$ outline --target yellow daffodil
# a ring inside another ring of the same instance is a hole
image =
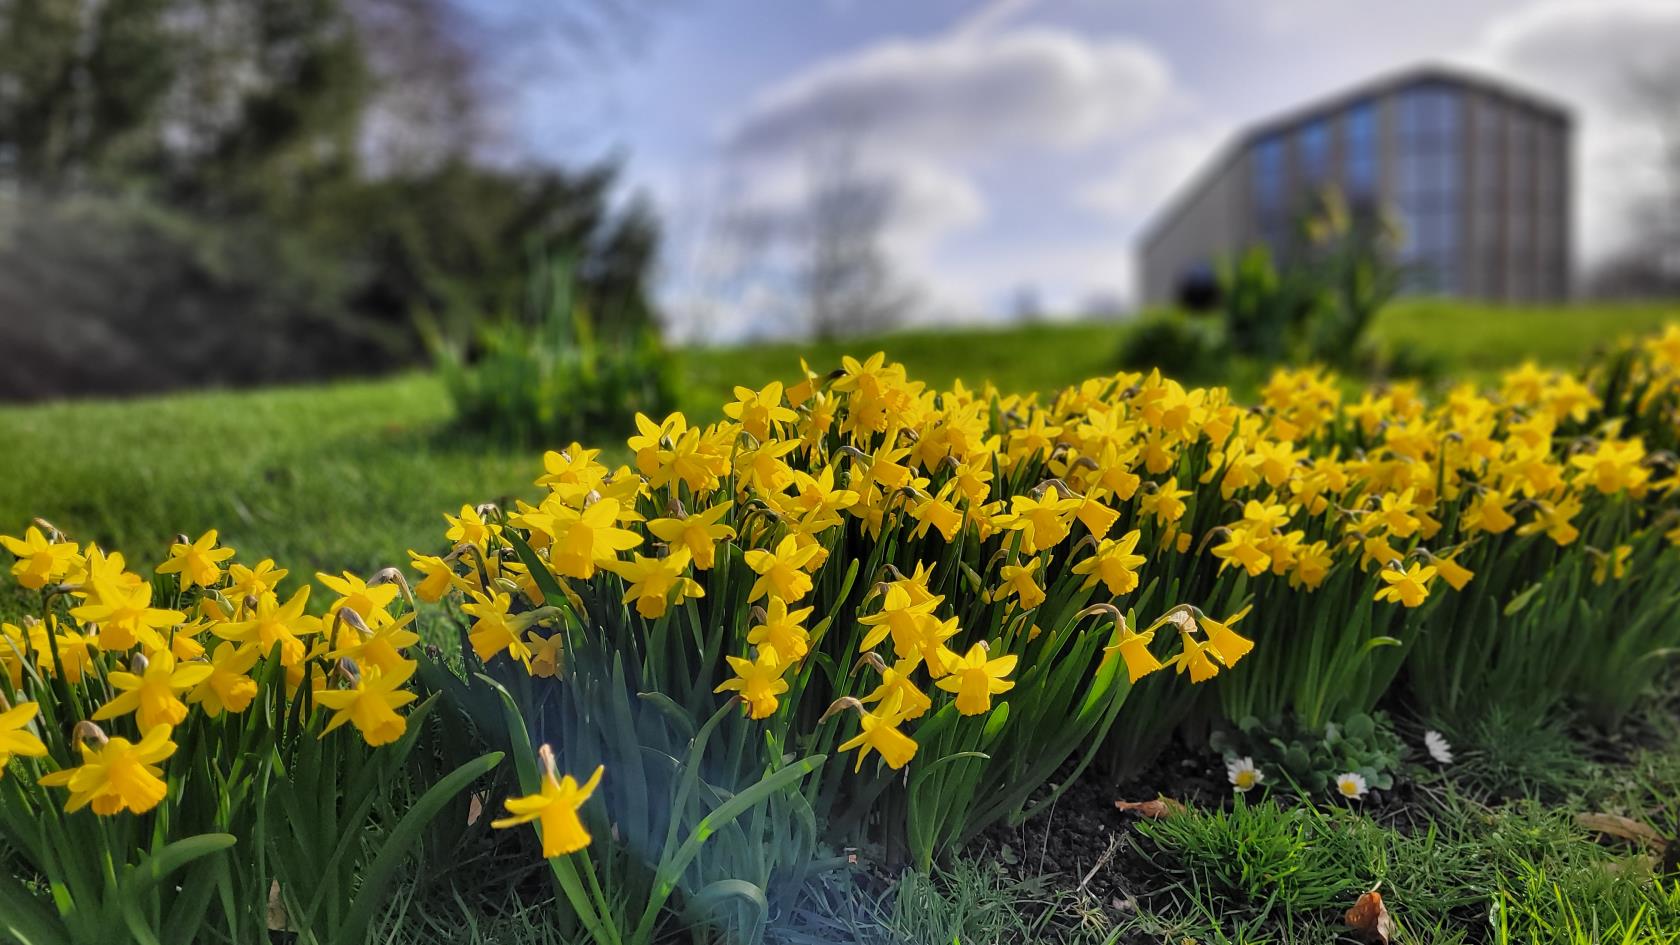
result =
[[[1218,672],[1218,667],[1208,655],[1212,645],[1208,642],[1196,640],[1183,624],[1179,624],[1182,650],[1169,661],[1177,665],[1177,671],[1182,674],[1188,671],[1192,684],[1198,684],[1214,677]]]
[[[485,548],[489,542],[497,533],[499,526],[485,520],[479,511],[472,506],[463,504],[458,515],[452,516],[446,514],[444,518],[450,526],[445,533],[445,538],[452,544],[466,543],[481,549]]]
[[[391,583],[370,584],[351,572],[345,570],[340,577],[318,572],[315,578],[330,590],[339,595],[338,599],[329,605],[327,612],[330,617],[342,608],[350,608],[371,626],[381,625],[390,618],[386,610],[395,600],[399,592],[398,586]],[[307,592],[307,587],[301,590]]]
[[[648,531],[672,548],[683,548],[690,554],[696,570],[709,570],[715,563],[715,546],[718,541],[734,538],[736,533],[732,527],[720,522],[732,510],[732,506],[726,502],[689,516],[655,519],[647,523]]]
[[[821,551],[814,545],[801,548],[795,536],[789,535],[782,539],[774,551],[754,549],[745,552],[744,559],[748,566],[759,575],[748,595],[748,602],[772,595],[790,603],[799,601],[811,591],[812,581],[803,568]]]
[[[760,644],[754,661],[730,655],[725,659],[736,675],[715,687],[715,692],[735,691],[747,706],[749,718],[762,719],[774,714],[778,706],[778,696],[788,690],[788,683],[782,677],[785,667],[781,657],[773,647]]]
[[[169,725],[154,725],[137,744],[121,737],[107,738],[96,728],[85,722],[87,734],[82,736],[83,726],[78,726],[78,745],[82,758],[82,765],[42,775],[38,783],[48,787],[67,787],[70,793],[65,810],[72,813],[90,805],[96,814],[110,816],[126,810],[136,814],[145,813],[158,805],[168,793],[160,763],[175,753],[176,745],[171,739]]]
[[[1623,441],[1608,439],[1601,441],[1592,453],[1579,453],[1570,458],[1570,465],[1579,470],[1595,489],[1604,494],[1611,494],[1625,490],[1638,490],[1649,478],[1649,470],[1642,466],[1646,453],[1642,441],[1637,438]]]
[[[460,586],[458,578],[450,564],[441,557],[433,555],[421,555],[411,549],[408,553],[412,567],[422,575],[422,580],[415,584],[413,589],[416,597],[428,603],[437,603],[455,587]]]
[[[49,751],[32,729],[31,724],[38,714],[38,704],[34,702],[24,702],[0,712],[0,777],[4,776],[5,769],[13,757],[45,757]]]
[[[603,498],[580,512],[565,508],[557,520],[553,543],[550,548],[550,562],[560,574],[582,580],[591,578],[600,564],[616,560],[619,553],[637,547],[643,539],[633,532],[617,527],[620,505],[617,499]]]
[[[1517,534],[1525,537],[1543,532],[1560,547],[1570,545],[1579,535],[1579,530],[1571,520],[1581,511],[1582,503],[1578,496],[1566,496],[1555,502],[1535,499],[1535,513],[1531,519],[1518,527]]]
[[[1413,513],[1418,507],[1415,501],[1415,490],[1407,489],[1397,495],[1392,493],[1381,496],[1378,510],[1372,513],[1376,524],[1398,538],[1406,538],[1416,533],[1421,525],[1421,520]]]
[[[701,584],[685,575],[692,556],[686,548],[680,548],[661,558],[650,558],[634,553],[632,561],[605,561],[602,566],[630,582],[622,603],[635,603],[638,613],[651,620],[664,616],[670,604],[680,605],[687,599],[705,597]]]
[[[1601,585],[1610,580],[1620,581],[1626,576],[1633,549],[1631,545],[1623,544],[1617,546],[1608,553],[1593,551],[1593,561],[1592,580],[1595,585]]]
[[[758,646],[771,646],[779,658],[792,662],[797,662],[805,658],[810,649],[810,637],[804,624],[814,610],[809,607],[790,610],[780,597],[771,597],[766,608],[764,622],[748,631],[747,643]]]
[[[946,542],[954,541],[964,522],[964,512],[954,504],[954,497],[957,484],[953,479],[934,496],[921,495],[911,507],[911,514],[918,523],[911,536],[920,539],[931,529],[936,529]]]
[[[510,615],[511,596],[501,591],[486,595],[473,591],[472,600],[462,606],[463,612],[475,619],[469,628],[469,641],[479,661],[486,662],[504,651],[512,658],[529,667],[532,650],[522,639],[522,635],[532,622],[527,615]]]
[[[1149,649],[1154,637],[1153,630],[1143,633],[1133,632],[1123,617],[1117,617],[1110,641],[1104,648],[1104,654],[1098,668],[1099,673],[1117,658],[1124,659],[1130,682],[1134,683],[1146,676],[1162,668],[1162,664]]]
[[[100,579],[94,586],[94,593],[88,603],[71,609],[71,614],[86,625],[96,626],[99,648],[110,651],[127,650],[139,644],[150,650],[160,650],[167,647],[160,630],[185,621],[186,615],[179,611],[151,607],[152,587],[149,583],[130,585]]]
[[[1178,488],[1177,478],[1173,477],[1163,484],[1154,489],[1145,491],[1139,502],[1139,510],[1141,514],[1153,515],[1159,524],[1164,525],[1176,522],[1185,514],[1187,507],[1183,499],[1191,495],[1191,491]]]
[[[1226,540],[1212,548],[1213,554],[1221,560],[1220,571],[1234,564],[1240,566],[1252,577],[1265,573],[1272,566],[1272,557],[1259,547],[1256,535],[1246,528],[1240,527],[1225,529]]]
[[[177,542],[172,545],[168,559],[156,568],[158,574],[179,573],[182,588],[187,589],[194,586],[209,587],[219,582],[223,573],[220,563],[236,554],[234,548],[217,548],[218,535],[216,529],[210,529],[193,542]]]
[[[911,660],[900,660],[892,666],[887,666],[877,658],[872,661],[882,676],[881,684],[858,701],[865,705],[873,705],[896,697],[899,701],[899,710],[904,720],[914,720],[922,717],[932,706],[932,700],[916,686],[910,675],[919,663]]]
[[[1020,551],[1031,554],[1056,546],[1068,535],[1073,514],[1081,505],[1081,500],[1073,498],[1062,498],[1053,490],[1049,490],[1041,500],[1028,496],[1015,496],[1011,498],[1010,513],[997,519],[996,524],[1008,530],[1021,532]]]
[[[387,671],[395,669],[407,660],[403,652],[420,641],[420,636],[408,628],[417,615],[410,612],[378,628],[369,628],[364,624],[357,626],[351,620],[340,618],[337,639],[333,641],[334,648],[327,654],[330,659],[350,659],[360,666],[376,668]]]
[[[1119,512],[1103,503],[1100,489],[1092,489],[1078,500],[1078,504],[1073,513],[1074,517],[1084,524],[1092,537],[1101,540],[1105,539],[1119,518]]]
[[[858,646],[862,650],[871,650],[890,635],[901,650],[899,656],[909,656],[915,649],[914,642],[920,635],[920,625],[929,622],[937,623],[938,619],[933,612],[943,598],[927,594],[915,595],[903,585],[895,584],[889,586],[882,598],[882,606],[880,612],[859,618],[858,623],[870,628]]]
[[[1229,629],[1250,612],[1252,605],[1247,605],[1222,622],[1198,613],[1197,621],[1206,637],[1207,650],[1223,665],[1228,668],[1233,667],[1254,648],[1253,642]]]
[[[533,630],[527,632],[527,641],[531,650],[530,665],[531,676],[542,678],[550,678],[556,676],[562,667],[564,639],[562,633],[557,631],[546,636],[546,637]]]
[[[1030,610],[1037,607],[1045,601],[1046,593],[1038,584],[1035,575],[1042,563],[1041,559],[1032,558],[1022,565],[1006,565],[1000,569],[1000,577],[1003,583],[992,595],[992,601],[1000,601],[1012,596],[1017,597],[1020,607],[1024,610]]]
[[[151,731],[155,726],[176,726],[186,717],[187,707],[178,695],[196,687],[212,675],[213,667],[207,663],[177,663],[173,655],[165,649],[148,658],[136,656],[135,672],[113,671],[109,676],[109,683],[121,693],[93,714],[94,721],[103,721],[133,712],[140,731]]]
[[[549,858],[571,854],[586,848],[592,839],[582,822],[578,812],[594,793],[604,775],[604,766],[598,766],[587,781],[580,786],[571,775],[559,776],[552,750],[545,744],[539,752],[542,770],[542,784],[537,794],[504,800],[504,805],[510,816],[492,821],[493,829],[504,829],[536,821],[541,836],[543,856]]]
[[[370,667],[347,689],[325,689],[315,694],[316,702],[335,712],[322,732],[322,737],[349,721],[362,734],[368,745],[375,747],[393,742],[406,732],[406,719],[394,710],[416,699],[416,694],[401,688],[419,664],[408,660],[388,672]]]
[[[1454,591],[1462,591],[1474,577],[1474,573],[1462,565],[1456,560],[1459,555],[1455,554],[1433,560],[1438,574]]]
[[[860,733],[839,745],[838,751],[858,750],[854,771],[860,771],[870,751],[876,751],[891,769],[902,769],[914,756],[918,748],[915,740],[897,729],[906,719],[902,693],[894,692],[885,699],[877,711],[870,711],[854,700],[860,721]]]
[[[272,559],[264,559],[252,567],[236,562],[230,563],[227,570],[229,581],[224,593],[232,600],[242,600],[247,597],[259,598],[274,593],[278,585],[290,572],[286,569],[278,568]]]
[[[279,645],[281,664],[288,667],[300,665],[307,653],[307,648],[302,638],[321,632],[321,620],[304,612],[311,589],[304,585],[284,605],[272,600],[261,601],[247,619],[216,625],[212,630],[218,637],[235,642],[255,644],[265,657]]]
[[[229,642],[221,642],[209,658],[210,674],[189,693],[188,701],[201,707],[210,718],[217,718],[224,712],[240,713],[248,707],[259,692],[257,683],[248,675],[261,654],[257,646],[250,644],[239,646]]]
[[[70,542],[52,541],[37,527],[29,526],[21,538],[0,534],[0,545],[18,558],[10,570],[19,584],[28,589],[38,589],[65,576],[76,567],[81,556],[77,545]]]
[[[799,417],[798,413],[782,404],[783,386],[780,382],[772,382],[759,391],[739,386],[734,388],[735,401],[727,404],[723,408],[724,415],[739,422],[743,430],[760,442],[768,440],[777,426],[795,422]]]
[[[1375,600],[1401,603],[1408,608],[1418,607],[1428,598],[1428,585],[1439,572],[1436,566],[1424,566],[1414,563],[1407,569],[1403,570],[1398,567],[1385,567],[1380,576],[1387,586],[1379,589],[1375,595]]]
[[[1014,671],[1019,658],[1012,654],[993,659],[989,658],[987,646],[982,642],[975,642],[966,654],[953,660],[948,667],[949,673],[935,683],[940,689],[958,694],[954,704],[961,715],[976,715],[991,711],[991,696],[1010,691],[1015,683],[1004,678]]]

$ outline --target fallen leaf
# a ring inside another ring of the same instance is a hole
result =
[[[1344,923],[1365,941],[1377,945],[1389,945],[1393,931],[1391,918],[1379,890],[1379,885],[1360,895],[1353,907],[1348,910],[1344,918]]]
[[[271,880],[271,887],[269,893],[267,911],[267,924],[269,932],[288,932],[289,921],[280,886],[277,880]]]
[[[1603,834],[1646,846],[1660,853],[1668,847],[1669,841],[1660,833],[1649,825],[1623,816],[1600,813],[1580,813],[1575,816],[1576,825],[1588,831]]]
[[[1159,795],[1156,799],[1144,801],[1133,801],[1115,800],[1114,805],[1118,810],[1134,813],[1147,819],[1158,820],[1184,812],[1186,808],[1182,802]]]

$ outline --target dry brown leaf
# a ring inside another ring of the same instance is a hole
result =
[[[1186,808],[1182,802],[1159,795],[1156,799],[1144,801],[1133,801],[1115,800],[1114,805],[1118,810],[1134,813],[1147,819],[1158,820],[1184,812]]]
[[[1348,910],[1344,918],[1344,923],[1365,941],[1374,945],[1390,945],[1392,933],[1392,921],[1379,890],[1380,885],[1360,895],[1353,907]]]
[[[1576,825],[1589,831],[1615,837],[1648,847],[1660,854],[1667,848],[1669,841],[1649,825],[1623,816],[1601,813],[1580,813],[1575,816]]]

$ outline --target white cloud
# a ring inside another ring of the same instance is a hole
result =
[[[1516,72],[1568,80],[1567,94],[1591,98],[1598,104],[1612,104],[1623,95],[1630,73],[1673,65],[1680,47],[1680,4],[1670,0],[1545,0],[1489,23],[1481,50],[1490,61]]]
[[[766,88],[725,126],[719,156],[732,185],[714,201],[728,215],[694,237],[704,246],[691,270],[706,275],[667,295],[672,307],[697,313],[687,320],[715,333],[784,330],[797,303],[798,229],[824,161],[844,152],[856,178],[886,189],[892,212],[881,233],[881,248],[904,278],[919,290],[921,319],[983,314],[1003,279],[1014,279],[1014,259],[999,272],[982,273],[947,250],[953,239],[979,230],[991,217],[991,209],[978,182],[989,169],[1016,172],[1051,158],[1076,159],[1092,146],[1110,144],[1161,114],[1173,91],[1166,63],[1149,48],[1124,38],[1088,39],[1068,31],[1013,26],[1033,0],[992,0],[939,37],[885,40],[813,65]],[[717,313],[733,308],[740,313],[732,325],[720,324]],[[1037,280],[1039,266],[1021,266],[1021,282]],[[1056,200],[1065,197],[1065,184],[1045,181]]]
[[[996,33],[965,32],[929,40],[890,40],[815,66],[765,91],[727,133],[726,141],[736,152],[784,152],[816,137],[847,129],[890,148],[968,158],[1006,148],[1073,147],[1135,127],[1163,103],[1171,86],[1166,63],[1149,48],[1123,38],[1092,42],[1067,31],[1035,28]]]
[[[988,0],[976,10],[953,26],[950,32],[952,36],[974,36],[993,31],[1009,21],[1016,19],[1036,4],[1039,0]]]
[[[1125,154],[1113,171],[1081,187],[1075,196],[1080,205],[1107,215],[1117,221],[1134,224],[1161,210],[1217,152],[1231,134],[1230,130],[1209,123],[1149,140]]]

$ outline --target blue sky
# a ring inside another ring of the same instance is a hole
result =
[[[1622,211],[1652,176],[1660,141],[1624,107],[1627,70],[1672,60],[1680,46],[1680,0],[959,0],[637,0],[652,11],[634,49],[614,55],[583,78],[525,79],[512,119],[517,140],[535,157],[566,162],[617,153],[625,161],[625,184],[655,202],[667,231],[660,287],[677,335],[714,339],[795,332],[788,277],[793,238],[784,230],[743,229],[741,220],[796,219],[822,156],[843,149],[856,173],[890,184],[894,210],[883,237],[903,281],[917,289],[917,319],[974,321],[1002,317],[1025,287],[1053,310],[1073,312],[1094,296],[1129,297],[1134,239],[1171,193],[1241,125],[1351,83],[1423,61],[1455,61],[1531,85],[1574,106],[1581,122],[1578,254],[1590,263],[1626,237]]]

